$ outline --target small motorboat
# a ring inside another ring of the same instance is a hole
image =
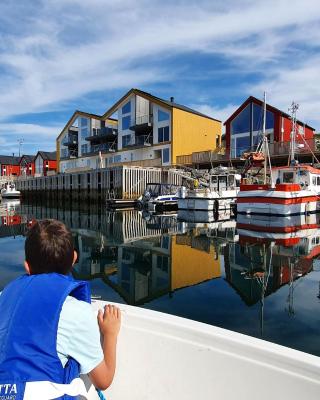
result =
[[[118,352],[117,369],[114,381],[104,395],[108,400],[125,399],[136,400],[145,399],[160,400],[195,399],[210,400],[214,398],[245,400],[253,393],[259,393],[259,400],[281,399],[300,400],[304,398],[311,400],[318,400],[320,388],[319,370],[320,366],[320,358],[315,356],[235,332],[198,322],[146,309],[121,304],[122,316],[122,325],[118,341]],[[87,376],[83,376],[89,399],[99,399],[99,396],[88,380]],[[95,311],[103,308],[106,303],[101,301],[94,301],[92,306]]]
[[[16,191],[15,184],[12,182],[7,182],[1,190],[1,195],[3,199],[9,199],[20,198],[21,194],[21,192],[17,190]]]
[[[177,210],[178,206],[178,201],[180,186],[172,184],[154,183],[149,183],[146,188],[144,193],[138,200],[138,206],[142,209],[146,209],[149,211],[172,211]]]

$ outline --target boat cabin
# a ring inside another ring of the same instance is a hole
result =
[[[272,174],[273,180],[275,184],[299,184],[302,189],[312,189],[320,192],[320,169],[318,169],[308,165],[297,165],[299,166],[277,167],[272,169]]]
[[[214,174],[210,176],[210,188],[216,191],[240,189],[240,187],[241,175],[237,174]]]

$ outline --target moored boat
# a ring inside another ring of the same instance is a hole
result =
[[[244,158],[250,161],[254,159],[255,154],[260,155],[259,163],[261,167],[264,165],[264,179],[262,184],[258,183],[250,183],[244,182],[240,186],[240,190],[237,197],[237,214],[243,214],[285,216],[289,216],[313,213],[317,211],[320,189],[320,170],[309,165],[299,164],[295,157],[296,137],[299,133],[296,127],[296,114],[297,106],[294,102],[291,107],[292,113],[291,152],[289,156],[288,166],[271,168],[270,157],[268,146],[268,141],[265,131],[265,123],[266,103],[264,100],[264,118],[262,140],[258,146],[256,152],[248,153],[244,153]],[[267,178],[267,161],[269,164],[270,179]]]
[[[138,204],[140,208],[145,209],[149,211],[160,211],[169,210],[173,211],[178,209],[177,208],[180,186],[172,184],[154,183],[149,183],[146,188],[144,193],[138,200]]]
[[[195,211],[217,213],[230,210],[235,202],[236,197],[239,190],[241,176],[239,174],[232,172],[228,172],[228,170],[221,171],[214,171],[208,174],[207,178],[208,182],[205,186],[202,182],[202,187],[197,187],[197,185],[193,188],[185,191],[181,191],[181,195],[178,200],[178,208],[179,212],[186,210],[191,210]]]
[[[12,182],[7,182],[1,190],[1,195],[3,199],[11,199],[20,198],[21,194],[21,192],[17,190],[16,191],[15,184]]]

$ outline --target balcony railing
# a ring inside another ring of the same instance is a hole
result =
[[[68,149],[62,149],[61,152],[61,159],[76,158],[78,157],[78,150],[76,149],[72,149],[66,150]]]
[[[148,133],[152,130],[153,124],[153,116],[150,114],[146,114],[148,115],[137,116],[133,119],[131,121],[130,126],[130,130],[136,131],[134,132],[138,134],[142,133],[141,134],[148,132]]]
[[[97,129],[95,130],[93,135],[91,135],[85,138],[88,141],[95,142],[103,140],[114,140],[116,136],[117,138],[118,131],[116,128],[106,127],[102,127],[104,128]]]
[[[320,152],[320,143],[313,138],[311,139],[307,139],[304,141],[300,140],[296,142],[295,150],[295,154],[299,155],[300,154],[307,154],[313,152]],[[268,144],[270,155],[271,157],[275,157],[288,156],[291,151],[291,146],[290,142],[274,142]],[[245,152],[255,151],[258,146],[254,146],[251,148],[246,147],[236,148],[237,149],[232,148],[230,153],[232,159],[241,158],[241,155]]]
[[[123,143],[122,147],[126,148],[127,147],[148,147],[152,145],[153,143],[153,136],[151,135],[143,135],[141,136],[131,136],[130,140],[127,142]]]
[[[76,135],[72,135],[70,134],[63,140],[62,145],[69,147],[74,147],[78,145],[78,136]]]
[[[91,145],[87,150],[82,153],[84,154],[95,154],[101,152],[115,152],[117,149],[116,141],[112,143],[106,143],[94,145]]]

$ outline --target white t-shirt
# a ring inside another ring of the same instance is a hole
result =
[[[93,313],[91,305],[87,303],[68,296],[63,305],[58,326],[57,339],[57,352],[63,366],[68,362],[68,356],[74,358],[80,365],[80,374],[86,374],[90,372],[103,361],[104,357],[100,341],[100,334],[96,317]]]

